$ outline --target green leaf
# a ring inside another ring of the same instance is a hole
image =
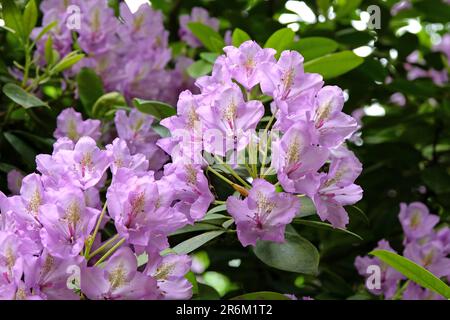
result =
[[[187,254],[194,251],[213,239],[225,233],[225,231],[221,230],[219,231],[210,231],[199,235],[182,242],[173,248],[174,251],[178,254]]]
[[[288,297],[283,294],[275,292],[265,291],[259,291],[261,292],[257,292],[249,293],[245,294],[231,298],[230,300],[290,300]]]
[[[83,54],[78,53],[75,51],[73,51],[61,59],[50,71],[50,73],[54,73],[56,74],[61,72],[71,67],[77,63],[82,59],[83,59],[85,55]]]
[[[286,271],[301,273],[306,274],[316,275],[318,271],[319,258],[319,254],[316,248],[310,242],[299,235],[293,229],[285,232],[285,243],[278,243],[267,241],[258,241],[253,250],[257,257],[266,264],[274,268]]]
[[[209,51],[214,52],[221,53],[223,48],[225,44],[223,39],[219,33],[210,27],[198,22],[192,22],[188,23],[188,27],[195,36]]]
[[[301,207],[300,208],[300,213],[296,216],[299,217],[304,217],[308,216],[315,215],[317,211],[311,199],[305,196],[300,198]]]
[[[194,232],[203,231],[218,230],[222,230],[218,226],[210,224],[198,223],[197,223],[193,225],[187,225],[184,227],[170,234],[170,236],[174,236],[176,235]]]
[[[450,299],[450,287],[441,280],[435,276],[430,272],[412,261],[393,252],[385,250],[375,250],[369,253],[375,256],[396,270],[404,275],[409,279],[413,281],[419,285],[423,287],[431,290],[443,296],[448,299]]]
[[[277,52],[277,57],[280,56],[281,52],[291,47],[294,40],[295,34],[291,29],[287,28],[283,28],[275,32],[271,35],[267,41],[264,46],[264,48],[272,48],[276,50]]]
[[[162,102],[149,100],[144,100],[136,98],[133,101],[134,104],[139,111],[146,114],[152,115],[155,119],[160,120],[164,119],[168,117],[176,115],[176,110],[170,105]]]
[[[335,228],[330,224],[319,221],[315,221],[299,219],[294,219],[293,223],[298,224],[304,225],[326,230],[343,233],[350,235],[360,240],[363,240],[363,238],[357,234],[345,229],[341,228]]]
[[[219,55],[220,54],[207,52],[202,52],[201,54],[200,52],[200,57],[205,61],[211,63],[209,64],[214,64],[216,60]]]
[[[43,28],[34,41],[34,43],[38,42],[41,38],[58,24],[57,21],[54,21],[52,22]]]
[[[109,110],[115,109],[118,107],[122,107],[127,106],[126,100],[121,93],[117,92],[110,92],[103,95],[99,98],[97,100],[94,104],[92,108],[92,118],[100,118],[104,116]]]
[[[243,43],[249,40],[251,40],[251,37],[244,31],[241,29],[237,28],[233,31],[232,38],[232,45],[236,47],[238,47]]]
[[[5,25],[9,28],[14,31],[17,36],[22,40],[26,40],[27,36],[24,30],[23,22],[21,13],[19,9],[16,5],[14,0],[1,0],[3,19],[5,21]]]
[[[87,68],[82,68],[78,74],[76,79],[77,83],[79,96],[82,104],[83,104],[85,111],[88,115],[91,115],[92,108],[95,103],[104,93],[102,81],[98,75],[96,74],[94,70]]]
[[[53,65],[56,61],[54,52],[56,52],[53,49],[53,41],[52,36],[48,36],[47,41],[46,39],[44,50],[44,54],[45,60],[48,66],[49,66]]]
[[[322,75],[324,79],[331,79],[346,73],[350,71],[358,66],[365,61],[364,59],[358,56],[351,51],[343,51],[337,53],[329,54],[325,56],[309,61],[304,64],[305,72],[318,73]]]
[[[226,208],[226,204],[223,204],[219,205],[213,208],[207,212],[207,216],[209,214],[217,213],[218,212],[222,212],[227,210]]]
[[[49,108],[47,104],[35,96],[27,92],[19,86],[15,84],[11,83],[7,83],[3,88],[3,93],[13,101],[26,109],[30,108],[39,107],[43,106]]]
[[[38,18],[38,11],[37,6],[35,0],[29,0],[26,6],[25,7],[23,17],[23,21],[24,35],[26,35],[26,37],[30,37],[29,36],[36,25]]]
[[[291,48],[301,53],[305,60],[306,61],[321,57],[327,54],[334,52],[338,47],[338,43],[335,41],[327,38],[321,37],[306,37],[308,38],[303,38],[299,41],[293,44]]]
[[[13,134],[5,131],[4,136],[5,138],[12,147],[20,156],[20,157],[23,161],[29,168],[33,168],[35,163],[36,153],[33,149],[19,138]]]
[[[198,60],[189,66],[186,71],[188,75],[195,79],[208,74],[212,71],[213,66],[212,64],[202,60]]]
[[[185,276],[186,279],[191,283],[192,287],[192,291],[193,295],[194,295],[198,294],[199,290],[198,286],[198,282],[197,282],[195,274],[191,271],[189,271]]]

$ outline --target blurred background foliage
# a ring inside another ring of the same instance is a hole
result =
[[[408,8],[392,14],[393,8],[400,1],[386,0],[326,0],[294,1],[260,0],[151,0],[152,6],[164,12],[174,55],[184,49],[177,36],[179,14],[190,12],[194,6],[205,7],[212,16],[219,18],[221,36],[238,27],[248,33],[251,38],[262,44],[276,31],[286,26],[293,30],[299,40],[297,48],[309,61],[329,53],[350,50],[365,59],[363,63],[345,74],[327,79],[327,84],[336,84],[345,90],[347,99],[344,111],[361,117],[361,136],[350,145],[364,165],[364,170],[357,182],[364,188],[364,199],[354,207],[347,208],[350,215],[349,230],[361,236],[363,241],[347,234],[308,226],[294,225],[299,234],[313,242],[320,252],[319,275],[309,276],[283,271],[265,266],[248,249],[242,248],[235,238],[228,235],[216,239],[194,254],[194,272],[198,273],[199,284],[197,290],[201,298],[230,297],[246,292],[266,290],[325,299],[366,299],[373,298],[363,290],[363,282],[352,265],[356,256],[367,254],[381,238],[387,238],[395,249],[401,247],[402,233],[397,217],[400,202],[422,201],[427,204],[431,212],[441,215],[441,221],[450,222],[450,86],[448,81],[438,85],[428,78],[408,80],[408,71],[405,65],[408,55],[417,50],[423,59],[422,69],[450,70],[447,58],[433,49],[443,35],[450,32],[450,6],[439,0],[413,0]],[[51,152],[52,138],[56,116],[63,108],[74,105],[80,107],[81,101],[73,99],[74,80],[67,80],[67,86],[63,91],[56,76],[42,86],[42,98],[51,108],[18,109],[11,115],[12,121],[1,127],[0,152],[1,190],[7,190],[5,175],[10,169],[16,167],[26,172],[33,171],[35,154]],[[14,37],[0,28],[0,85],[13,81],[7,69],[16,61],[23,61],[24,53]],[[368,8],[374,5],[380,9],[380,29],[368,27]],[[0,121],[4,118],[9,99],[3,93],[0,97]],[[319,45],[302,45],[302,39],[320,36]],[[393,93],[401,93],[404,99],[401,107],[392,98]],[[175,244],[189,237],[179,234],[171,239]],[[340,62],[335,61],[325,68],[339,68]],[[110,0],[110,5],[117,8],[119,0]],[[16,1],[21,8],[27,1]]]

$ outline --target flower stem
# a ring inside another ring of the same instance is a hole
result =
[[[247,196],[249,191],[242,186],[241,186],[233,182],[227,178],[225,177],[210,166],[208,166],[207,169],[213,173],[218,177],[229,184],[231,186],[242,195],[245,196]]]
[[[229,165],[222,161],[219,157],[215,156],[216,160],[227,169],[228,172],[232,175],[247,188],[251,188],[251,186],[235,172]]]
[[[116,234],[97,249],[93,252],[87,257],[87,260],[89,260],[95,256],[99,253],[104,251],[107,247],[109,245],[115,241],[118,237],[120,235]]]
[[[106,200],[101,213],[96,224],[93,234],[90,236],[86,245],[85,256],[85,258],[88,258],[89,256],[90,251],[96,236],[100,227],[101,221],[102,221],[105,214],[107,205],[107,201]]]
[[[271,127],[276,115],[276,113],[277,112],[273,113],[266,126],[263,135],[263,137],[267,137],[266,139],[267,139],[264,150],[263,157],[261,164],[260,173],[261,178],[263,178],[265,175],[265,162],[267,161],[268,145],[269,147],[270,138],[266,136],[268,135],[269,128]]]
[[[94,266],[98,266],[100,264],[116,251],[125,241],[125,238],[123,238],[120,240],[109,250],[94,264]]]

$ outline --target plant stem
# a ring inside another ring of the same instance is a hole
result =
[[[102,210],[102,211],[98,219],[93,233],[90,237],[86,246],[85,254],[85,258],[88,258],[89,256],[90,251],[96,236],[100,227],[101,221],[102,221],[105,214],[107,205],[107,201],[106,200]]]
[[[97,249],[93,252],[87,257],[87,260],[89,260],[99,253],[105,250],[107,247],[109,245],[117,239],[119,235],[117,234],[116,234]]]
[[[228,172],[232,175],[247,188],[251,188],[251,186],[235,172],[229,165],[222,161],[219,157],[215,156],[216,160],[227,169]]]
[[[267,137],[266,139],[267,139],[264,150],[263,157],[261,164],[260,173],[260,177],[263,178],[265,174],[264,172],[265,170],[265,163],[267,160],[268,147],[269,145],[270,140],[268,136],[267,138],[268,133],[269,129],[271,126],[275,118],[276,114],[276,113],[277,112],[273,113],[266,126],[263,135],[263,137]]]
[[[222,205],[226,203],[226,201],[215,200],[213,203],[213,204],[218,205]]]
[[[242,195],[245,196],[249,195],[248,194],[248,191],[244,187],[233,182],[215,170],[210,166],[208,166],[207,169],[213,173],[218,177],[229,184],[231,186]]]
[[[100,264],[116,251],[125,241],[125,238],[123,238],[120,240],[109,250],[94,264],[94,266],[98,266]]]

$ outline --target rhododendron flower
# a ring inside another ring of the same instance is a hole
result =
[[[62,111],[57,118],[57,127],[54,133],[54,136],[56,139],[64,137],[67,137],[76,143],[82,136],[88,136],[95,140],[99,139],[101,134],[100,129],[101,122],[98,120],[92,120],[90,119],[83,121],[81,113],[76,112],[73,108],[69,108]]]
[[[367,277],[371,274],[368,273],[368,267],[375,265],[380,267],[381,271],[381,284],[380,288],[369,288],[370,292],[376,295],[380,295],[383,294],[386,299],[392,298],[396,293],[398,284],[400,280],[404,279],[403,275],[387,265],[376,257],[362,257],[358,256],[355,261],[355,266],[361,276]],[[378,242],[376,249],[385,250],[395,252],[390,246],[388,241],[383,239]]]
[[[188,27],[188,23],[194,22],[201,23],[210,27],[217,32],[219,28],[219,20],[215,18],[211,18],[206,10],[202,8],[198,7],[193,7],[190,15],[180,15],[179,19],[180,25],[179,34],[180,38],[193,48],[201,47],[201,42],[194,36]]]
[[[249,193],[248,197],[243,200],[240,200],[233,196],[229,197],[226,202],[227,210],[234,219],[237,227],[238,238],[243,246],[256,245],[256,240],[267,240],[275,242],[283,242],[284,238],[285,226],[290,223],[299,211],[300,207],[300,202],[297,197],[286,193],[278,193],[273,185],[266,181],[261,179],[257,179],[253,181],[253,186]]]
[[[144,273],[151,276],[156,280],[159,294],[159,299],[174,300],[186,300],[192,298],[192,284],[184,276],[190,271],[191,261],[191,257],[185,255],[170,254],[166,256],[152,259],[145,269]]]
[[[120,236],[125,238],[129,243],[145,247],[148,243],[150,238],[161,234],[167,235],[185,224],[185,221],[178,219],[173,215],[177,213],[171,208],[162,205],[158,191],[158,187],[151,172],[139,177],[127,169],[123,168],[118,170],[107,193],[107,199],[108,211],[115,223],[117,229]],[[175,223],[175,227],[170,222]]]
[[[95,186],[102,178],[111,163],[111,159],[107,152],[98,148],[95,141],[89,137],[82,137],[76,144],[73,150],[59,150],[55,156],[62,163],[66,166],[68,175],[74,185],[86,189]]]
[[[435,215],[430,214],[428,208],[422,203],[418,202],[414,202],[408,205],[404,203],[400,203],[400,209],[399,218],[406,236],[406,240],[408,241],[422,238],[430,234],[435,226],[439,221],[439,217]]]
[[[185,158],[190,159],[197,164],[202,162],[201,153],[203,149],[203,130],[201,120],[198,111],[198,97],[194,96],[189,90],[181,92],[177,105],[177,115],[161,120],[160,124],[170,130],[172,136],[160,139],[157,144],[165,151],[170,154],[174,161],[179,158]]]
[[[149,162],[149,168],[152,170],[159,170],[168,160],[168,156],[156,144],[157,140],[161,137],[152,129],[153,117],[144,114],[133,108],[128,116],[124,110],[117,111],[115,117],[115,123],[119,138],[125,140],[132,155],[139,153],[144,154]]]
[[[68,283],[70,268],[74,267],[78,268],[82,262],[82,256],[58,258],[53,256],[45,250],[40,256],[29,259],[25,264],[24,278],[26,286],[31,289],[32,292],[43,299],[58,300],[78,300],[81,298],[73,290],[69,288]]]
[[[310,196],[316,192],[318,187],[318,182],[314,175],[325,163],[329,156],[329,152],[326,148],[319,146],[314,142],[318,139],[312,123],[300,122],[291,127],[281,138],[274,141],[272,145],[272,167],[276,170],[278,178],[285,191],[291,192],[304,193]]]
[[[300,106],[309,104],[311,99],[313,99],[316,93],[323,85],[322,77],[318,74],[304,73],[303,64],[304,59],[297,51],[282,51],[280,58],[276,64],[266,63],[262,66],[262,74],[264,75],[261,79],[261,88],[264,94],[274,97],[275,107],[273,112],[279,109],[285,114],[289,114],[291,108],[297,108]]]
[[[115,174],[119,168],[123,168],[122,167],[131,169],[137,173],[141,172],[143,173],[147,171],[148,167],[148,161],[143,154],[139,154],[131,155],[128,147],[125,141],[117,137],[111,144],[106,146],[106,149],[109,153],[112,159],[111,168],[112,173]]]
[[[51,255],[61,258],[73,257],[79,254],[84,246],[85,241],[93,229],[98,216],[100,212],[92,208],[86,207],[84,195],[80,189],[67,187],[67,188],[57,190],[52,196],[51,202],[40,207],[40,214],[39,218],[43,227],[40,232],[43,245],[46,247]]]
[[[263,49],[254,41],[246,41],[238,48],[231,46],[225,47],[224,51],[226,54],[226,58],[225,62],[227,65],[231,76],[244,86],[247,90],[251,90],[254,86],[260,82],[261,74],[260,75],[261,65],[266,62],[273,63],[277,62],[276,61],[274,56],[277,51],[269,48]]]
[[[254,132],[258,123],[264,114],[264,108],[261,102],[254,100],[246,102],[244,101],[241,90],[235,85],[224,91],[217,99],[213,105],[201,105],[198,111],[206,128],[211,130],[210,132],[214,134],[204,136],[204,142],[205,150],[216,155],[225,156],[228,150],[241,151],[248,145],[251,136]]]
[[[156,299],[157,286],[156,281],[151,277],[137,271],[137,258],[129,247],[124,247],[117,250],[108,260],[104,268],[92,267],[87,267],[82,270],[81,275],[81,290],[90,300],[129,300],[152,299]]]
[[[362,197],[363,191],[360,186],[354,184],[355,179],[358,177],[362,170],[362,165],[350,150],[340,149],[340,156],[333,156],[328,173],[320,177],[320,185],[318,191],[312,198],[317,210],[319,217],[323,220],[328,220],[335,227],[344,228],[348,223],[348,215],[343,206],[353,204],[359,201]]]
[[[174,194],[174,199],[176,202],[174,209],[184,214],[190,223],[199,220],[204,217],[209,207],[214,200],[214,196],[209,189],[209,184],[200,166],[183,162],[166,165],[164,171],[165,176],[164,178],[167,183],[172,186]]]

